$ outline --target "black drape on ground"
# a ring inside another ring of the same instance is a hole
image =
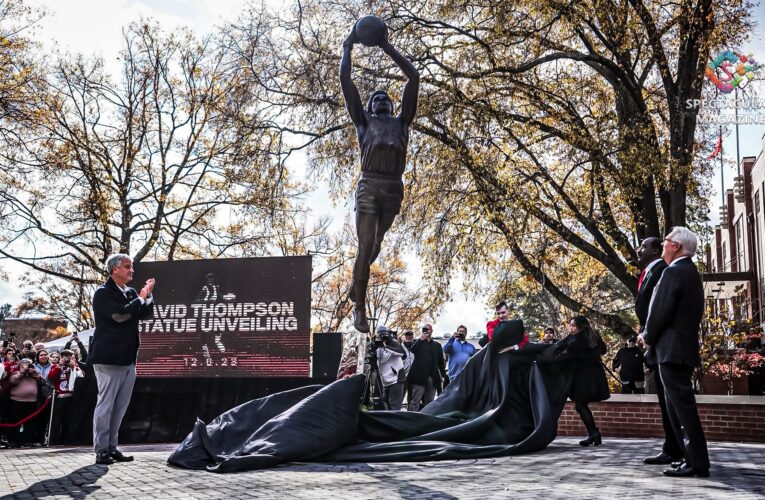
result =
[[[240,402],[314,383],[328,383],[333,380],[303,377],[277,378],[138,378],[120,430],[119,444],[179,442],[192,430],[197,418],[211,419]],[[75,424],[70,436],[61,436],[55,433],[50,437],[53,445],[66,443],[87,445],[92,443],[92,428],[93,414],[97,399],[97,385],[92,369],[85,368],[86,377],[78,380],[71,403]]]
[[[225,472],[255,469],[292,461],[409,461],[443,459],[480,458],[531,452],[545,448],[556,437],[557,423],[569,389],[568,360],[554,360],[554,346],[531,344],[520,350],[501,353],[486,347],[470,360],[463,371],[438,398],[419,413],[395,411],[359,411],[359,404],[366,382],[361,374],[326,386],[310,386],[280,393],[248,402],[226,412],[206,425],[199,419],[193,430],[168,459],[169,463],[186,468]]]

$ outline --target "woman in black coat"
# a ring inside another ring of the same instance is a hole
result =
[[[607,347],[598,333],[591,327],[587,318],[583,316],[575,316],[570,319],[569,326],[569,336],[559,342],[556,346],[556,350],[562,349],[574,360],[573,377],[569,398],[575,402],[575,407],[581,418],[588,432],[588,437],[578,443],[582,446],[597,445],[602,444],[602,437],[597,427],[592,413],[588,406],[589,402],[606,400],[610,397],[610,393],[603,365],[600,357],[607,352]]]

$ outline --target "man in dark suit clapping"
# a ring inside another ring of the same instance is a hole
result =
[[[704,303],[703,287],[700,275],[691,258],[695,253],[698,241],[696,235],[685,227],[675,227],[664,240],[662,257],[668,265],[654,291],[650,304],[645,330],[642,335],[644,343],[653,350],[652,357],[658,365],[661,382],[664,387],[668,414],[675,433],[678,437],[684,436],[686,440],[681,443],[685,461],[678,468],[665,470],[664,475],[679,477],[708,477],[710,466],[706,441],[697,410],[691,378],[694,368],[700,366],[699,341],[700,323],[703,315]]]
[[[122,454],[117,448],[118,431],[130,400],[136,376],[135,366],[139,344],[139,320],[149,318],[153,313],[153,298],[154,278],[148,279],[139,293],[126,285],[133,278],[133,263],[129,255],[117,254],[107,258],[106,265],[110,278],[96,290],[93,300],[95,328],[88,360],[95,372],[98,388],[98,397],[94,415],[93,429],[96,463],[108,465],[113,463],[131,461],[133,457]]]
[[[639,333],[644,333],[651,298],[655,288],[667,266],[662,257],[662,248],[661,239],[654,237],[644,239],[637,251],[638,257],[638,265],[642,270],[638,284],[638,292],[635,304],[635,309],[640,325]],[[653,352],[650,348],[646,353],[646,365],[650,368],[660,407],[665,438],[662,448],[662,452],[655,456],[649,457],[643,461],[647,464],[669,464],[673,462],[679,462],[683,457],[682,448],[673,430],[667,411],[663,387]]]

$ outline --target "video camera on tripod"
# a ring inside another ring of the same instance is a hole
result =
[[[363,399],[365,404],[369,404],[375,409],[387,409],[383,399],[383,385],[379,371],[378,357],[377,353],[378,349],[383,348],[396,338],[397,332],[389,329],[384,326],[377,327],[374,337],[367,343],[365,357],[365,373],[367,376],[367,387],[365,391]]]

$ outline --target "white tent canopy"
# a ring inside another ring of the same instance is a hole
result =
[[[71,340],[71,336],[67,334],[67,336],[47,342],[45,344],[46,349],[50,351],[59,351],[64,349],[67,342]],[[78,332],[78,336],[82,343],[88,348],[90,343],[90,339],[92,336],[95,328],[91,328],[80,332]]]

